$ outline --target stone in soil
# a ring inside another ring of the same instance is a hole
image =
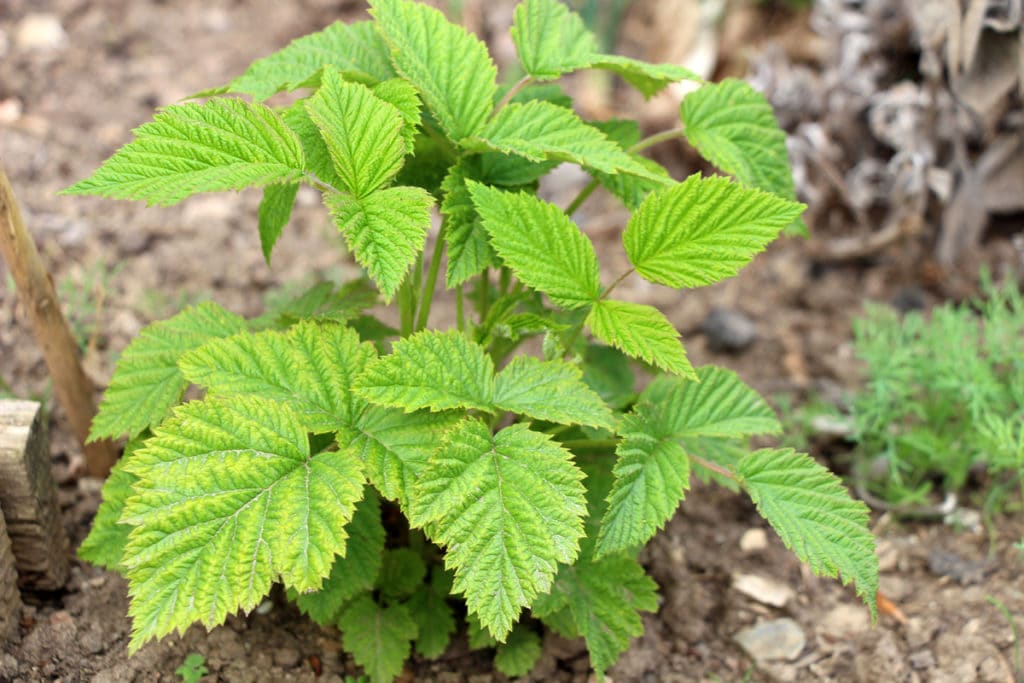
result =
[[[702,323],[701,328],[707,339],[709,347],[713,350],[734,353],[742,352],[752,345],[758,335],[755,323],[743,313],[735,310],[723,308],[713,308]]]
[[[792,588],[773,579],[753,574],[733,574],[733,588],[739,592],[763,604],[779,608],[783,607],[795,594]]]
[[[26,15],[17,26],[15,40],[17,47],[27,50],[53,50],[63,47],[67,40],[67,36],[57,16],[46,13],[34,13]]]
[[[762,621],[735,634],[734,640],[757,662],[792,661],[799,657],[806,644],[806,637],[802,629],[792,618],[782,618],[769,621]]]
[[[835,607],[824,616],[819,623],[817,629],[820,634],[825,635],[837,640],[850,638],[868,629],[870,625],[868,609],[862,605],[855,605],[843,604]]]
[[[742,536],[739,543],[739,547],[743,553],[754,553],[762,551],[767,547],[767,535],[764,529],[758,528],[747,529]]]

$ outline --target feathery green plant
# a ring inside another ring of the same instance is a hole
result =
[[[258,228],[266,258],[286,225],[300,184],[315,187],[367,277],[337,290],[322,284],[250,321],[205,302],[148,327],[124,352],[93,426],[92,438],[130,436],[129,447],[104,488],[104,502],[80,554],[129,578],[133,626],[130,650],[196,622],[213,628],[231,613],[254,609],[276,582],[315,620],[341,628],[342,643],[373,681],[392,681],[412,652],[438,657],[464,617],[474,647],[495,647],[495,667],[512,676],[528,672],[540,653],[539,624],[585,640],[600,676],[642,631],[639,612],[657,610],[656,588],[636,555],[676,511],[694,471],[744,489],[786,542],[815,572],[851,582],[873,611],[878,573],[866,511],[823,466],[789,449],[745,452],[746,437],[780,430],[768,405],[729,370],[691,366],[675,328],[656,308],[613,298],[617,285],[632,274],[675,289],[707,285],[732,276],[788,226],[800,221],[782,135],[764,98],[742,82],[704,83],[683,102],[681,128],[642,140],[635,121],[583,122],[554,81],[567,72],[591,68],[612,71],[648,95],[694,74],[675,65],[653,65],[602,53],[579,17],[557,0],[525,0],[515,11],[512,35],[527,77],[503,87],[484,43],[431,8],[409,0],[371,0],[372,21],[332,25],[256,62],[231,84],[162,110],[92,175],[66,191],[169,205],[198,192],[263,187]],[[632,267],[603,281],[595,249],[570,214],[600,184],[634,211],[622,237]],[[683,135],[735,180],[693,176],[680,183],[640,151],[659,141]],[[562,161],[581,165],[594,179],[567,211],[536,197],[537,180]],[[444,264],[443,286],[453,294],[455,325],[445,331],[427,326]],[[397,330],[366,313],[381,300],[396,307]],[[660,375],[639,395],[634,390],[635,361]],[[261,103],[276,92],[307,91],[292,105],[273,108]],[[431,254],[425,254],[435,204],[443,217]],[[180,403],[191,383],[206,388],[204,399]],[[541,337],[543,355],[521,353],[522,342]]]
[[[892,309],[873,305],[854,324],[856,354],[865,362],[866,387],[851,403],[858,451],[854,471],[872,493],[895,505],[922,505],[937,486],[943,493],[962,489],[972,468],[981,463],[994,476],[1010,475],[1010,483],[1024,482],[1024,326],[1024,299],[1013,281],[996,288],[986,275],[983,279],[984,299],[972,304],[939,306],[928,317],[913,311],[900,318]],[[989,505],[997,504],[1008,487],[1004,485],[994,487]]]

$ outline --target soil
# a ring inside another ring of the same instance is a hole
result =
[[[159,106],[229,80],[254,59],[338,18],[349,19],[363,14],[358,3],[327,0],[151,0],[8,0],[0,5],[0,155],[84,348],[89,372],[102,386],[118,353],[147,322],[170,315],[185,303],[209,297],[241,315],[259,314],[265,294],[283,283],[348,278],[359,272],[347,258],[314,193],[301,193],[297,211],[268,268],[263,261],[254,222],[258,193],[196,197],[171,210],[55,194],[105,160]],[[1014,519],[967,530],[876,517],[884,596],[894,605],[873,627],[850,587],[811,576],[757,516],[748,501],[721,489],[697,485],[678,514],[644,552],[644,561],[662,588],[659,613],[645,616],[646,630],[609,674],[614,681],[908,681],[1009,683],[1020,678],[1014,629],[992,602],[1024,617],[1020,554],[1010,547],[1024,531]],[[682,331],[694,364],[723,363],[770,397],[841,399],[859,378],[850,345],[850,319],[867,299],[925,304],[968,293],[977,261],[936,275],[918,244],[899,244],[869,260],[828,265],[815,260],[815,241],[782,240],[732,281],[684,294],[631,281],[622,289],[627,297],[662,306]],[[171,681],[188,652],[202,653],[211,672],[204,681],[337,681],[359,670],[340,650],[337,632],[312,625],[279,597],[209,633],[199,628],[145,647],[129,659],[126,585],[121,578],[76,560],[65,592],[27,595],[20,640],[0,653],[0,681]],[[50,400],[46,372],[4,270],[0,273],[0,378],[15,395]],[[81,452],[70,438],[60,407],[52,406],[53,458],[66,528],[76,546],[85,535],[99,501],[99,482],[82,476]],[[755,665],[733,638],[747,626],[784,617],[792,618],[807,640],[794,660]],[[469,653],[461,636],[439,661],[410,661],[402,680],[479,683],[502,680],[483,653]],[[623,215],[608,199],[595,196],[577,216],[598,245],[606,272],[616,273],[625,258],[618,241]],[[548,636],[532,681],[583,681],[592,679],[582,644]],[[742,312],[756,325],[757,339],[737,355],[714,351],[700,325],[714,307]],[[18,29],[29,13],[52,13],[67,34],[54,45],[23,48]],[[746,574],[766,579],[774,592],[791,593],[782,606],[769,606],[741,591]],[[979,259],[997,265],[1018,257],[1006,237],[995,236]],[[551,197],[573,196],[582,180],[569,170],[544,189]],[[692,163],[678,148],[658,152],[678,175]],[[758,529],[768,531],[762,548]]]

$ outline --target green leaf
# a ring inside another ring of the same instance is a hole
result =
[[[532,101],[524,104],[508,104],[489,122],[469,146],[476,151],[488,150],[521,156],[531,161],[567,161],[608,173],[627,173],[655,180],[662,180],[597,129],[588,125],[569,109],[545,101]]]
[[[128,443],[122,456],[112,469],[102,488],[102,501],[94,519],[89,533],[78,549],[78,556],[82,559],[112,571],[122,571],[121,564],[125,548],[132,526],[120,523],[125,502],[133,493],[133,486],[138,478],[125,469],[125,464],[132,458],[132,454],[145,443],[145,439],[139,436]]]
[[[320,129],[343,187],[357,198],[364,198],[394,177],[402,167],[406,149],[403,133],[406,124],[402,112],[393,105],[379,98],[367,87],[361,84],[345,82],[335,70],[325,70],[323,77],[323,83],[315,95],[305,102],[310,117]]]
[[[391,683],[402,671],[404,663],[411,653],[411,641],[417,637],[417,625],[404,605],[397,604],[384,607],[378,605],[368,594],[356,599],[342,612],[339,622],[342,633],[342,647],[350,653],[370,678],[371,683]]]
[[[494,363],[485,350],[455,330],[444,332],[426,330],[396,342],[392,354],[382,357],[375,363],[370,365],[356,383],[357,394],[374,404],[402,408],[407,412],[428,408],[435,411],[464,408],[492,411],[494,392]]]
[[[528,75],[539,81],[555,79],[566,73],[589,67],[598,49],[597,40],[587,28],[579,14],[571,11],[564,3],[557,0],[525,0],[516,7],[511,32],[522,66]]]
[[[306,107],[307,98],[296,102],[289,107],[281,111],[281,117],[292,131],[298,136],[302,147],[306,162],[306,169],[311,172],[319,180],[335,188],[340,188],[345,185],[335,169],[331,154],[317,124],[311,119]]]
[[[470,176],[461,163],[452,167],[441,186],[445,196],[439,209],[447,221],[447,228],[445,236],[448,259],[446,274],[446,286],[452,288],[464,283],[488,267],[495,265],[495,254],[489,243],[488,237],[474,206],[466,181]]]
[[[478,615],[482,624],[500,641],[506,638],[523,607],[528,607],[536,596],[549,591],[559,563],[572,563],[578,553],[586,506],[581,472],[573,463],[571,454],[551,441],[549,436],[529,430],[525,425],[514,425],[492,435],[483,421],[468,419],[449,433],[445,445],[433,454],[418,483],[410,521],[416,526],[432,524],[434,539],[447,547],[446,565],[455,571],[454,592],[464,594],[469,612]]]
[[[427,231],[430,226],[430,208],[434,201],[427,191],[419,187],[399,186],[380,190],[359,199],[341,194],[328,195],[326,202],[334,220],[358,262],[367,269],[368,273],[380,289],[387,304],[394,296],[425,244]]]
[[[703,79],[694,72],[682,66],[675,64],[653,64],[617,55],[598,55],[593,63],[594,68],[610,71],[619,75],[628,83],[637,89],[648,99],[672,83],[686,80],[703,83]]]
[[[283,90],[288,91],[316,84],[323,67],[332,67],[342,73],[346,79],[369,83],[387,80],[395,75],[390,63],[388,49],[374,29],[372,22],[365,21],[348,24],[338,21],[321,31],[298,38],[276,53],[253,62],[243,75],[237,78],[227,86],[226,92],[250,94],[255,101],[262,101]]]
[[[656,586],[636,560],[626,556],[611,556],[596,562],[582,561],[573,566],[562,566],[550,594],[543,596],[533,607],[533,614],[542,620],[555,616],[557,624],[559,612],[568,608],[577,633],[585,639],[593,667],[600,678],[628,647],[631,639],[643,633],[643,626],[638,611],[655,612],[658,607]]]
[[[649,193],[657,189],[674,184],[666,169],[653,160],[634,153],[629,154],[638,163],[647,167],[652,175],[657,176],[658,180],[626,174],[609,174],[594,170],[590,170],[591,175],[600,182],[602,186],[621,201],[630,210],[637,209]],[[641,135],[638,123],[631,120],[614,119],[607,121],[596,121],[588,123],[602,132],[625,151],[640,141]]]
[[[854,582],[857,592],[865,601],[873,617],[877,618],[876,600],[879,568],[874,538],[868,526],[870,519],[868,508],[861,502],[852,499],[839,478],[809,456],[790,449],[762,449],[747,455],[739,461],[737,473],[739,479],[762,515],[778,533],[785,544],[819,576],[840,577],[844,584]]]
[[[386,499],[398,501],[404,511],[408,512],[413,485],[427,464],[430,454],[442,445],[444,433],[461,419],[461,415],[455,412],[437,413],[423,411],[407,414],[400,410],[371,406],[364,409],[353,428],[339,431],[338,442],[363,461],[368,479]]]
[[[171,318],[149,325],[124,349],[92,424],[89,439],[116,438],[127,432],[131,437],[160,423],[180,399],[188,385],[177,364],[180,355],[213,339],[230,336],[246,329],[245,319],[226,311],[212,302],[206,302],[194,307],[187,308]]]
[[[379,83],[372,87],[373,94],[380,99],[396,107],[402,116],[404,123],[402,134],[406,145],[406,154],[414,154],[416,137],[421,123],[421,103],[417,92],[414,86],[404,79],[396,78]]]
[[[618,350],[604,345],[588,344],[584,353],[583,366],[583,380],[592,389],[614,410],[621,410],[628,406],[636,397],[634,389],[635,380],[631,363],[628,357]]]
[[[376,584],[387,599],[397,599],[409,597],[420,587],[426,577],[427,568],[420,554],[409,548],[397,548],[388,550],[384,553],[382,567]]]
[[[512,678],[526,675],[533,669],[540,657],[542,649],[540,636],[533,630],[522,624],[517,624],[508,637],[506,642],[498,645],[494,660],[495,668],[504,675]]]
[[[680,114],[687,138],[698,151],[720,169],[735,176],[740,183],[772,193],[788,200],[795,200],[796,196],[785,140],[786,136],[779,126],[770,104],[765,97],[746,82],[734,79],[727,79],[719,83],[706,84],[686,96],[681,105]]]
[[[708,285],[733,276],[800,214],[805,206],[756,189],[748,189],[723,177],[702,178],[693,174],[686,181],[652,193],[632,216],[623,235],[623,240],[628,256],[640,274],[650,281],[678,288]]]
[[[200,621],[209,628],[222,623],[229,613],[255,608],[276,579],[300,592],[320,589],[336,555],[345,553],[347,533],[345,528],[363,491],[364,479],[359,461],[339,452],[310,453],[307,431],[297,416],[285,405],[257,397],[239,397],[226,400],[211,399],[184,404],[160,427],[125,467],[139,478],[133,495],[126,503],[122,520],[136,527],[131,533],[123,560],[130,589],[133,633],[129,648],[132,653],[147,641]]]
[[[682,443],[701,437],[731,438],[780,432],[781,428],[771,409],[757,393],[748,387],[732,372],[707,365],[697,370],[695,382],[672,376],[660,376],[642,393],[634,412],[623,419],[619,432],[623,439],[616,450],[617,460],[613,470],[615,482],[608,498],[609,504],[602,520],[596,547],[597,557],[642,546],[671,518],[689,487],[690,459]]]
[[[277,184],[267,186],[263,192],[263,197],[258,210],[258,227],[262,250],[266,261],[269,266],[273,247],[290,219],[299,184],[294,183],[286,185]]]
[[[418,626],[418,634],[415,646],[418,653],[424,657],[432,659],[440,656],[447,649],[451,636],[456,630],[456,622],[454,613],[447,599],[451,584],[450,579],[439,566],[435,566],[428,584],[421,585],[419,589],[406,604],[411,616]]]
[[[592,243],[558,207],[524,193],[507,193],[469,180],[468,185],[476,208],[491,239],[492,246],[506,264],[525,285],[547,294],[556,305],[569,309],[580,308],[596,301],[600,293],[599,267]]]
[[[467,614],[466,617],[468,646],[471,650],[475,650],[496,647],[498,642],[490,632],[482,626],[478,618],[472,614]]]
[[[182,356],[178,363],[187,379],[208,389],[213,396],[259,396],[288,405],[299,417],[305,429],[319,433],[334,431],[354,423],[364,405],[350,394],[352,381],[376,355],[372,345],[361,341],[354,331],[341,325],[304,322],[296,325],[286,332],[267,331],[254,334],[246,333],[210,342]]]
[[[565,424],[580,424],[615,429],[615,420],[610,409],[582,380],[582,372],[575,366],[562,361],[542,361],[532,356],[518,356],[496,377],[494,403],[499,409],[529,416],[536,419]]]
[[[381,570],[385,539],[385,530],[382,524],[380,504],[376,496],[368,492],[356,506],[352,519],[346,528],[349,537],[345,557],[336,556],[330,573],[319,591],[301,594],[295,593],[294,599],[299,609],[321,625],[334,625],[344,604],[360,593],[373,589]]]
[[[378,29],[391,47],[393,63],[401,75],[405,76],[420,92],[425,103],[451,140],[457,142],[479,133],[492,109],[496,87],[497,70],[484,43],[461,27],[451,24],[440,11],[412,0],[372,0],[371,13],[377,20]]]
[[[201,104],[191,103],[168,106],[155,115],[154,120],[135,129],[135,139],[120,149],[89,177],[64,190],[60,194],[95,195],[117,199],[141,199],[152,205],[172,205],[195,193],[240,189],[277,183],[291,183],[301,178],[304,168],[303,152],[299,139],[271,108],[235,99],[215,98]]]
[[[679,333],[659,310],[650,306],[606,299],[596,302],[589,314],[586,323],[595,337],[628,355],[680,376],[693,378],[695,374],[680,340]]]

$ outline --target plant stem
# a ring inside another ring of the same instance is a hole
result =
[[[459,284],[456,288],[456,309],[457,327],[460,331],[464,332],[466,328],[465,322],[464,305],[464,296],[463,285]]]
[[[684,133],[683,127],[678,127],[656,133],[648,137],[641,140],[626,150],[631,153],[635,153],[659,144],[665,141],[681,137]]]
[[[421,128],[429,137],[437,143],[444,154],[453,161],[458,161],[459,155],[448,139],[431,125],[424,123]]]
[[[728,479],[734,481],[738,480],[737,479],[736,475],[731,471],[717,464],[695,455],[689,454],[689,458],[695,463]]]
[[[420,297],[420,308],[415,328],[417,331],[426,328],[438,277],[441,260],[441,255],[447,229],[447,221],[443,221],[438,233],[427,276]]]
[[[505,94],[495,107],[492,113],[492,117],[495,115],[506,105],[525,87],[533,81],[533,77],[529,75],[525,75],[510,88]]]
[[[565,209],[565,214],[570,216],[575,213],[586,200],[596,189],[599,185],[599,181],[593,178],[580,192],[572,202]]]
[[[400,312],[400,336],[403,338],[407,337],[413,332],[413,328],[415,316],[415,303],[411,281],[408,277],[400,288],[397,296]]]
[[[598,300],[599,302],[606,299],[609,294],[630,275],[635,271],[635,267],[631,267],[614,280],[604,292],[600,296]],[[573,347],[582,330],[585,321],[585,317],[573,330],[570,335],[566,344],[566,355],[571,354]]]
[[[511,272],[507,266],[502,266],[499,275],[499,294],[503,296],[508,293],[511,282]]]
[[[603,450],[614,449],[620,441],[619,439],[579,439],[577,440],[569,440],[560,442],[560,445],[570,450]]]
[[[477,285],[477,303],[476,301],[478,315],[481,322],[486,318],[489,306],[489,268],[485,268],[483,272],[479,275],[479,279]]]

